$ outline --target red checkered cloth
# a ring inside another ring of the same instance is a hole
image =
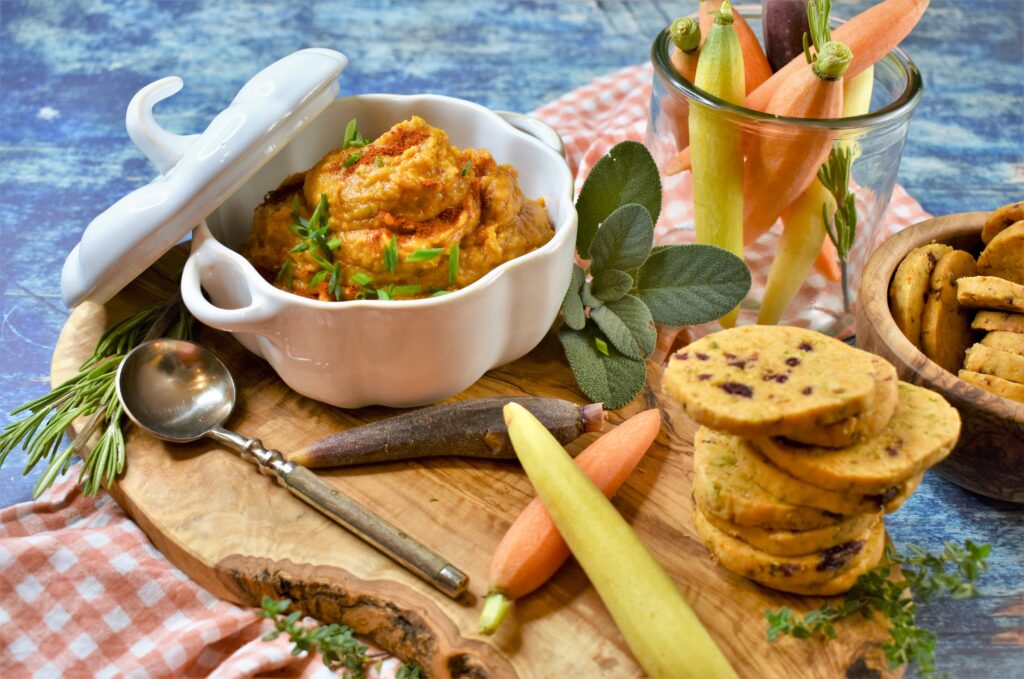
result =
[[[331,676],[318,658],[291,656],[287,639],[265,643],[259,637],[271,627],[251,610],[220,601],[196,585],[154,549],[141,531],[106,494],[98,499],[83,496],[76,484],[81,464],[76,465],[38,500],[0,510],[0,663],[4,677],[160,677],[213,676],[225,678],[272,674],[279,676]],[[579,189],[589,168],[619,140],[644,138],[651,76],[650,67],[631,67],[599,79],[535,111],[562,134]],[[660,242],[680,241],[690,217],[684,177],[666,181],[663,212],[656,231]],[[888,233],[927,216],[917,203],[897,186],[889,212]],[[385,657],[370,676],[393,677],[399,662]]]

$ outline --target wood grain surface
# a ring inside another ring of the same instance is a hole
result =
[[[287,596],[320,620],[343,622],[404,659],[417,661],[434,677],[634,677],[642,675],[600,600],[575,562],[567,563],[547,586],[521,601],[496,636],[486,638],[475,633],[491,552],[515,516],[534,495],[524,475],[515,463],[451,458],[383,464],[321,473],[323,477],[445,556],[472,577],[468,594],[451,601],[309,508],[233,454],[210,443],[164,444],[132,428],[127,435],[128,470],[111,494],[168,558],[213,594],[246,605],[255,605],[262,595]],[[886,635],[879,621],[854,620],[845,625],[840,640],[826,644],[785,639],[769,645],[763,611],[785,605],[805,612],[821,601],[777,594],[718,568],[696,537],[691,520],[692,436],[694,425],[659,395],[657,369],[651,365],[649,385],[632,405],[611,415],[612,423],[649,406],[664,407],[664,427],[655,445],[617,497],[615,504],[668,571],[742,677],[877,677],[884,662],[879,645]],[[197,338],[223,358],[237,379],[240,399],[228,426],[284,451],[361,422],[377,420],[394,412],[379,407],[343,412],[291,393],[268,367],[226,335],[203,328]],[[167,294],[183,256],[180,249],[165,258],[106,306],[85,305],[76,310],[63,329],[53,361],[52,381],[64,380],[88,353],[102,328],[128,311]],[[551,335],[527,357],[488,374],[458,398],[523,394],[550,396],[582,402],[556,341]],[[578,448],[596,436],[592,434],[573,445]]]
[[[865,268],[859,294],[860,305],[857,310],[857,339],[860,347],[887,358],[896,367],[901,379],[939,392],[960,412],[962,424],[961,436],[953,453],[935,469],[942,476],[974,492],[1001,500],[1024,503],[1024,404],[997,395],[965,382],[930,360],[907,340],[896,325],[889,308],[888,289],[895,269],[912,249],[931,242],[946,243],[977,256],[981,250],[980,232],[988,212],[955,214],[927,220],[907,229],[887,240],[875,251]],[[978,341],[985,334],[977,332]]]

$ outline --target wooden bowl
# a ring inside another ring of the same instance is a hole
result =
[[[872,254],[863,272],[856,315],[857,346],[886,358],[895,366],[901,379],[933,390],[941,394],[960,412],[962,429],[958,444],[950,456],[935,469],[938,473],[954,483],[979,494],[1011,502],[1024,503],[1024,404],[997,395],[965,382],[924,356],[899,330],[891,314],[888,302],[888,289],[894,272],[906,254],[916,247],[932,242],[945,243],[977,255],[982,247],[980,232],[988,212],[955,214],[927,220],[909,227],[886,241]]]

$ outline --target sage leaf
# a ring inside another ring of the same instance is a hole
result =
[[[559,337],[576,380],[584,394],[594,402],[602,402],[607,409],[617,409],[629,404],[641,390],[646,380],[646,361],[628,358],[609,345],[609,356],[600,354],[595,344],[596,334],[590,327],[577,331],[564,325],[559,330]]]
[[[652,254],[638,272],[635,294],[649,309],[656,323],[679,326],[704,323],[716,320],[737,306],[749,291],[751,284],[750,271],[740,258],[725,250],[711,245],[696,244],[668,246]]]
[[[643,359],[653,351],[656,339],[656,331],[651,313],[642,301],[630,294],[619,299],[607,302],[604,306],[591,310],[591,319],[608,338],[612,345],[628,358]]]
[[[581,296],[581,292],[587,273],[580,267],[574,263],[569,286],[566,292],[562,307],[564,315],[564,322],[570,327],[576,330],[582,330],[586,322],[585,308]]]
[[[633,279],[627,272],[614,269],[609,269],[595,274],[591,284],[591,294],[595,297],[606,302],[617,300],[626,295],[633,288]]]
[[[604,301],[594,296],[592,292],[592,282],[586,282],[583,286],[581,293],[581,299],[584,306],[593,309],[598,308],[604,305]]]
[[[591,272],[598,272],[610,269],[629,271],[639,268],[650,254],[653,243],[654,224],[647,209],[640,204],[632,203],[616,208],[602,223],[591,243]]]
[[[620,206],[632,203],[643,205],[647,210],[652,222],[656,222],[661,210],[662,196],[660,176],[656,165],[650,153],[642,144],[632,141],[625,141],[616,145],[593,167],[584,183],[576,205],[579,218],[579,226],[577,236],[577,250],[582,258],[589,259],[591,244],[601,223]]]

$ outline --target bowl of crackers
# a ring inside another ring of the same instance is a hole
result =
[[[900,379],[941,393],[960,413],[964,430],[954,451],[936,470],[945,478],[973,492],[1011,502],[1024,503],[1024,200],[1000,207],[993,212],[962,213],[930,219],[911,226],[883,243],[868,260],[862,280],[856,322],[858,345],[889,360],[896,368]]]

